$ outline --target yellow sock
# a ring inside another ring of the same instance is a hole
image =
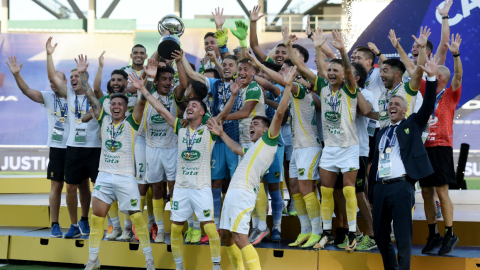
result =
[[[218,232],[214,223],[209,223],[204,225],[204,229],[209,238],[209,243],[211,252],[212,262],[220,262],[221,258],[221,243]]]
[[[183,260],[182,255],[183,257],[183,238],[182,233],[183,229],[183,225],[177,225],[172,223],[171,228],[171,246],[173,255],[175,262],[177,265],[182,264]]]
[[[150,247],[151,247],[149,233],[148,228],[144,220],[143,216],[141,212],[138,212],[130,216],[133,224],[135,227],[136,234],[140,242],[140,246],[144,249]]]
[[[259,188],[259,192],[257,198],[255,206],[255,209],[259,218],[259,221],[266,221],[266,214],[267,216],[266,210],[268,202],[264,186],[265,185],[261,183]]]
[[[146,196],[140,196],[140,211],[143,213],[145,205]]]
[[[131,220],[130,216],[128,214],[124,214],[124,219],[127,220]]]
[[[334,210],[334,200],[333,196],[334,188],[330,188],[322,186],[321,189],[322,202],[321,215],[323,219],[323,223],[324,225],[323,229],[326,230],[332,230],[332,217]]]
[[[293,194],[292,197],[293,198],[295,202],[295,206],[297,213],[298,216],[308,215],[306,208],[305,202],[300,192],[295,194]]]
[[[115,200],[111,205],[109,210],[108,213],[108,217],[110,218],[114,218],[118,217],[118,209],[119,211],[118,205],[118,201]]]
[[[282,201],[284,202],[284,181],[283,181],[281,182],[280,183],[280,189],[282,197]]]
[[[226,249],[228,254],[234,270],[244,270],[243,259],[242,253],[236,244],[231,245],[233,246],[226,246]]]
[[[354,186],[347,186],[343,188],[343,192],[346,200],[346,210],[348,223],[349,227],[349,231],[352,232],[356,231],[356,227],[357,207],[357,200]]]
[[[242,254],[245,259],[247,266],[249,270],[261,270],[261,268],[259,258],[257,253],[253,246],[251,244],[249,245],[248,245],[242,249],[241,250]]]
[[[311,220],[315,218],[320,217],[320,204],[314,192],[312,192],[303,197],[308,215],[310,219]]]
[[[152,200],[153,204],[153,210],[156,222],[157,222],[157,226],[159,221],[163,221],[164,219],[164,215],[163,217],[164,211],[164,203],[163,199],[155,200],[156,199]]]
[[[89,239],[89,248],[99,248],[101,240],[103,239],[104,234],[103,225],[105,218],[99,217],[95,215],[91,214],[91,227]]]
[[[147,192],[146,197],[147,212],[149,216],[153,216],[154,215],[153,208],[153,202],[152,204],[153,196],[153,191],[151,187],[150,187]]]

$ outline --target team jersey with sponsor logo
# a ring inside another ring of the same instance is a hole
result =
[[[192,129],[189,127],[183,128],[180,123],[181,119],[177,118],[175,122],[174,132],[178,135],[178,146],[177,171],[175,184],[175,188],[202,189],[207,187],[211,187],[211,170],[210,166],[211,160],[211,155],[217,136],[209,131],[203,123],[197,129]],[[190,152],[188,149],[189,139],[191,143],[191,147]]]
[[[378,101],[379,113],[380,128],[384,128],[390,123],[390,119],[388,113],[388,105],[390,101],[391,96],[396,95],[404,97],[407,101],[408,105],[408,109],[406,115],[407,119],[411,114],[415,112],[416,101],[418,90],[412,89],[409,82],[404,83],[402,82],[396,86],[392,89],[387,89],[383,91]]]
[[[347,147],[359,144],[357,131],[355,122],[357,107],[357,88],[350,90],[345,83],[340,89],[332,93],[331,86],[327,80],[318,76],[315,83],[315,90],[319,91],[320,95],[322,111],[322,121],[324,136],[324,142],[326,146],[337,147]]]
[[[146,142],[147,146],[156,148],[160,148],[164,149],[169,148],[173,148],[177,147],[177,136],[174,131],[174,130],[158,112],[147,102],[145,106],[143,118],[144,118],[143,124],[144,124]],[[153,90],[152,95],[164,105],[170,112],[173,116],[177,117],[178,107],[175,98],[173,87],[166,96],[159,95],[157,91]]]
[[[291,87],[297,87],[298,91],[296,95],[292,93],[290,94],[289,105],[289,110],[291,115],[290,122],[292,129],[292,143],[294,149],[313,147],[321,147],[321,143],[318,137],[317,133],[316,112],[312,93],[307,92],[306,87],[300,84],[295,84]]]
[[[265,174],[273,162],[277,149],[279,134],[275,137],[270,137],[270,130],[267,130],[259,140],[250,148],[242,148],[245,154],[242,160],[237,167],[230,183],[229,189],[241,189],[258,195],[259,188],[261,179]]]
[[[132,113],[135,106],[137,102],[137,97],[133,95],[130,93],[126,93],[127,99],[128,97],[128,102],[127,106],[128,110],[126,112],[126,116],[128,116]],[[99,99],[99,101],[103,108],[105,113],[109,115],[111,115],[110,107],[111,99],[110,101],[111,94],[108,95],[103,97]]]
[[[140,79],[142,74],[143,74],[144,70],[143,71],[143,67],[140,71],[134,70],[132,66],[130,65],[131,66],[126,66],[121,68],[121,70],[124,70],[127,74],[131,74],[133,72],[136,74],[139,79]],[[133,86],[129,83],[128,82],[127,87]]]
[[[125,118],[124,121],[116,125],[113,125],[111,115],[105,113],[103,107],[98,120],[101,127],[101,133],[102,141],[99,171],[112,174],[122,175],[135,176],[134,144],[134,136],[135,132],[139,127],[139,123],[137,123],[132,114]]]
[[[265,116],[265,109],[264,96],[260,88],[257,83],[253,81],[247,87],[240,90],[241,91],[240,95],[241,99],[240,110],[242,109],[246,102],[251,101],[257,101],[257,103],[252,111],[248,117],[243,119],[238,119],[239,125],[239,140],[241,144],[246,144],[251,143],[250,136],[250,125],[253,117],[257,116]]]

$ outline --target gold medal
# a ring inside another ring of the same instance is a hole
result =
[[[111,153],[112,152],[115,152],[116,150],[115,146],[112,145],[110,148]]]
[[[185,157],[188,161],[191,157],[191,154],[192,153],[188,152],[185,154]]]
[[[82,120],[80,119],[76,119],[76,124],[80,125],[81,123],[82,125]]]
[[[59,120],[60,123],[65,123],[66,120],[65,117],[60,117]]]
[[[391,147],[387,147],[389,148],[386,148],[385,153],[390,154],[392,151]]]
[[[380,114],[380,116],[384,117],[385,115],[386,117],[387,113],[386,111],[382,111]]]

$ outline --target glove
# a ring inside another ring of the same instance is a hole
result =
[[[228,29],[224,28],[224,30],[217,30],[214,36],[217,40],[218,47],[222,47],[227,44],[228,38]]]
[[[237,28],[237,29],[230,28],[231,31],[233,35],[237,37],[239,40],[241,48],[242,47],[247,47],[247,43],[246,38],[248,30],[248,26],[242,21],[241,20],[237,20],[236,22],[235,20],[235,24]]]

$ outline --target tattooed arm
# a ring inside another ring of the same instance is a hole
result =
[[[79,55],[79,60],[75,59],[77,63],[77,70],[79,74],[82,87],[89,102],[96,119],[99,119],[102,109],[102,108],[99,101],[96,97],[92,89],[88,83],[85,72],[88,66],[87,60],[87,56],[83,57],[83,55]]]

